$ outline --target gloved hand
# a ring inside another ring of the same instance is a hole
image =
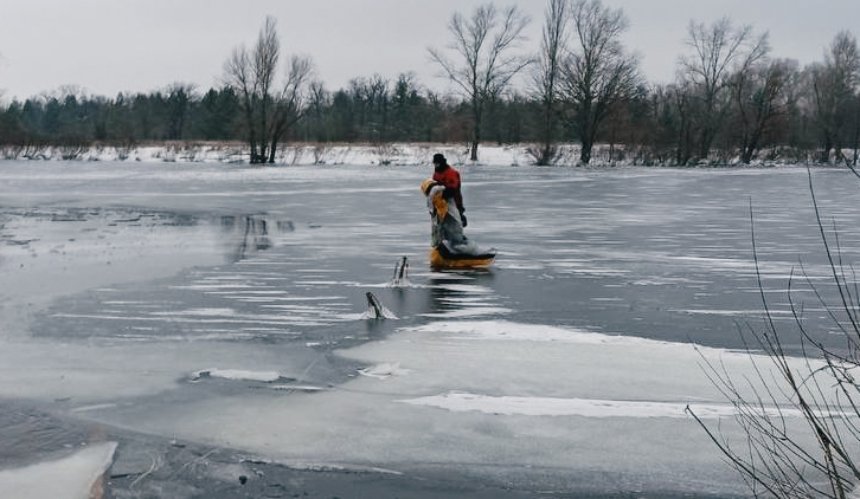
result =
[[[462,224],[462,227],[467,227],[468,223],[465,214],[461,213],[460,216]]]

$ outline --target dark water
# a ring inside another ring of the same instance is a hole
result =
[[[736,324],[748,321],[757,327],[762,308],[752,257],[750,210],[752,204],[761,272],[766,293],[778,323],[794,321],[788,313],[788,277],[795,270],[795,302],[804,304],[804,316],[826,340],[831,329],[823,308],[805,286],[800,265],[825,296],[834,299],[812,208],[806,169],[685,171],[633,169],[602,171],[464,167],[471,238],[501,251],[496,268],[470,282],[493,290],[480,304],[508,310],[516,321],[569,325],[600,331],[731,348],[742,347]],[[339,342],[349,333],[337,324],[352,321],[344,315],[363,311],[364,293],[372,289],[394,313],[406,320],[463,309],[472,292],[444,288],[416,289],[408,293],[379,287],[390,279],[397,258],[408,255],[413,274],[427,273],[425,250],[428,228],[423,202],[416,186],[426,172],[410,168],[292,168],[224,173],[229,167],[214,166],[186,172],[135,165],[135,171],[89,184],[78,178],[28,181],[26,173],[7,187],[14,190],[8,212],[27,204],[55,206],[54,221],[70,217],[98,217],[107,209],[125,209],[129,220],[158,227],[168,223],[193,247],[195,234],[208,230],[223,256],[222,264],[188,270],[168,279],[86,292],[60,301],[33,328],[36,335],[113,336],[144,339],[149,335],[210,335],[241,340]],[[845,171],[817,170],[813,176],[826,225],[836,224],[845,266],[858,258],[860,182]],[[429,275],[430,284],[453,276]]]

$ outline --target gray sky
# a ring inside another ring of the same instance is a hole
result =
[[[426,47],[447,44],[446,23],[454,11],[468,13],[483,0],[1,0],[0,15],[0,86],[6,97],[23,98],[69,84],[83,87],[88,93],[113,96],[120,91],[149,91],[179,80],[207,88],[218,83],[222,65],[233,47],[243,42],[251,45],[267,13],[277,17],[284,52],[311,55],[319,75],[331,90],[343,85],[351,78],[379,73],[390,78],[404,71],[415,71],[420,82],[438,89],[445,88],[442,80],[435,78],[437,71],[428,61]],[[804,64],[819,59],[835,33],[860,21],[860,0],[603,0],[608,5],[624,8],[631,25],[626,37],[628,47],[642,55],[642,68],[650,81],[661,82],[672,80],[677,57],[683,52],[686,27],[690,18],[710,22],[724,15],[770,32],[774,57],[792,57]],[[499,7],[515,3],[532,17],[526,48],[536,50],[546,0],[522,0],[515,2],[494,0]]]

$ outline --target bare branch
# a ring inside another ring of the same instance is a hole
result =
[[[562,87],[565,99],[571,106],[574,112],[573,120],[582,145],[580,161],[587,164],[591,158],[591,149],[596,140],[602,124],[614,107],[631,96],[641,79],[638,68],[638,58],[626,53],[621,44],[620,37],[629,25],[622,11],[604,7],[600,0],[575,0],[571,7],[572,26],[576,40],[563,62],[562,77]]]
[[[510,54],[524,38],[522,34],[530,19],[514,6],[509,7],[500,15],[493,3],[478,6],[467,21],[459,12],[453,15],[448,25],[448,30],[454,40],[448,49],[458,55],[459,63],[447,58],[439,49],[427,48],[431,61],[441,68],[443,76],[452,82],[471,104],[472,124],[471,159],[476,162],[478,146],[481,140],[483,114],[486,103],[501,94],[508,86],[513,78],[532,62],[529,58]]]

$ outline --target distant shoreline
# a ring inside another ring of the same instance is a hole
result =
[[[315,165],[426,166],[434,153],[441,152],[447,156],[451,164],[460,165],[512,166],[517,167],[535,166],[536,161],[532,152],[537,146],[525,143],[504,145],[486,144],[479,149],[479,162],[470,162],[468,145],[449,143],[326,143],[297,142],[281,145],[275,163],[254,166],[311,166]],[[213,163],[249,165],[248,147],[244,142],[226,141],[163,141],[124,145],[118,144],[67,145],[0,145],[0,160],[39,161],[120,162]],[[625,146],[602,144],[596,146],[590,167],[636,166],[668,168],[749,168],[797,165],[836,166],[816,162],[811,155],[787,149],[767,153],[768,159],[754,161],[750,164],[743,164],[738,157],[723,157],[693,165],[679,166],[670,161],[638,158],[634,152],[628,153]],[[558,144],[559,158],[554,167],[581,167],[578,160],[579,144]]]

